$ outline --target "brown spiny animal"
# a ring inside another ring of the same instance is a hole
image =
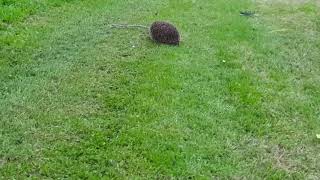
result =
[[[180,35],[176,27],[171,24],[166,22],[156,21],[151,25],[150,30],[151,38],[155,41],[159,43],[167,44],[172,45],[179,45],[180,41]]]

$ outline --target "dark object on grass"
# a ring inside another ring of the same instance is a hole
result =
[[[241,10],[240,15],[244,16],[251,17],[255,15],[255,12],[247,11],[242,11]]]
[[[172,45],[179,45],[180,41],[180,35],[176,27],[169,23],[165,22],[157,21],[152,24],[150,30],[151,38],[155,41],[159,43],[167,44]]]

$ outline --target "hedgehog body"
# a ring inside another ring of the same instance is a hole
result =
[[[155,41],[159,43],[167,44],[172,45],[179,45],[180,41],[180,35],[176,27],[169,23],[165,22],[157,21],[152,24],[150,30],[151,38]]]

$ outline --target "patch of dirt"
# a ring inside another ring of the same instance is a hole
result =
[[[4,159],[0,159],[0,168],[4,166],[6,162]]]
[[[260,3],[269,4],[282,4],[295,5],[299,5],[312,2],[312,0],[257,0],[256,2]]]
[[[275,144],[266,140],[262,139],[258,139],[251,137],[247,137],[245,142],[245,146],[250,147],[254,147],[256,153],[258,153],[260,159],[258,165],[260,166],[267,162],[272,164],[273,168],[284,171],[288,174],[293,174],[297,172],[305,173],[308,177],[308,179],[314,179],[314,177],[320,177],[320,173],[318,170],[320,167],[319,161],[320,156],[318,154],[319,145],[313,146],[302,144],[297,143],[295,147],[286,147],[280,144]]]
[[[296,169],[294,163],[289,161],[289,158],[286,156],[288,155],[285,148],[280,145],[275,145],[277,146],[272,147],[270,153],[272,154],[273,158],[273,162],[275,167],[279,169],[281,169],[289,173],[292,172],[294,172]]]

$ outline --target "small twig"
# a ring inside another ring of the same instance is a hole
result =
[[[256,13],[251,11],[241,11],[240,14],[242,16],[252,17],[255,16]]]
[[[142,25],[132,24],[134,25],[120,24],[111,24],[111,28],[144,28],[149,29],[149,27]]]
[[[276,30],[273,30],[268,33],[271,33],[280,32],[284,32],[288,30],[286,29],[280,29]]]

